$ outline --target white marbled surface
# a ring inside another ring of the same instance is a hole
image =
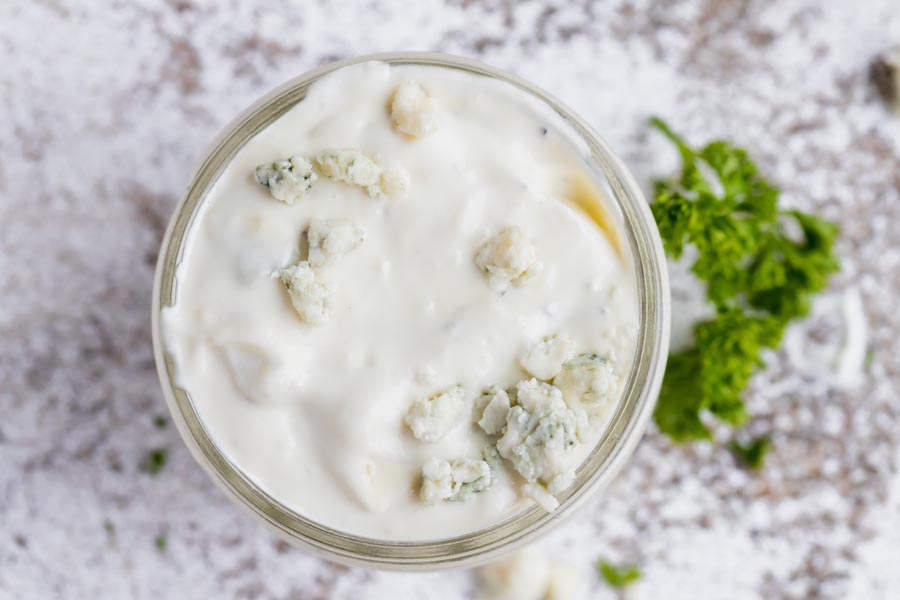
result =
[[[164,409],[152,361],[149,325],[151,279],[160,236],[195,161],[227,119],[271,87],[322,62],[359,53],[399,49],[432,49],[474,56],[532,79],[572,105],[613,144],[643,182],[675,165],[670,150],[646,129],[646,116],[660,113],[695,141],[727,135],[747,146],[785,191],[785,201],[841,221],[843,271],[833,280],[831,299],[862,295],[872,354],[856,386],[801,368],[803,351],[769,356],[770,369],[751,386],[752,431],[773,431],[774,453],[761,473],[746,473],[717,445],[677,448],[652,431],[617,484],[541,546],[584,570],[592,598],[616,597],[592,571],[598,557],[642,563],[646,576],[627,593],[630,598],[900,598],[900,315],[900,117],[888,113],[867,82],[867,64],[877,52],[900,41],[900,4],[895,0],[614,0],[593,2],[476,0],[251,2],[200,0],[81,2],[70,0],[0,0],[0,478],[0,599],[178,599],[191,598],[354,599],[449,599],[474,597],[477,587],[472,573],[394,574],[331,566],[284,545],[229,503],[193,462],[172,428],[153,424]],[[836,335],[828,308],[790,334],[799,345]],[[149,448],[166,447],[170,461],[156,477],[140,469]]]

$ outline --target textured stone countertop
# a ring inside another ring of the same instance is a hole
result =
[[[816,317],[789,332],[794,349],[773,354],[750,390],[751,431],[773,431],[774,450],[763,471],[748,474],[718,445],[675,446],[651,430],[617,483],[540,546],[584,570],[592,598],[615,598],[592,571],[597,557],[643,564],[644,579],[629,591],[629,598],[900,598],[900,311],[900,118],[884,109],[866,79],[867,64],[876,52],[900,41],[900,4],[895,0],[617,0],[593,2],[475,0],[251,2],[200,0],[101,2],[0,0],[0,565],[0,599],[117,599],[254,598],[291,599],[470,598],[477,592],[473,573],[395,574],[332,566],[280,542],[228,501],[191,458],[172,427],[154,423],[165,410],[153,365],[149,318],[151,285],[158,244],[173,207],[207,143],[232,116],[276,83],[338,57],[395,49],[432,49],[474,56],[529,78],[572,105],[617,149],[643,183],[675,165],[671,150],[645,127],[648,114],[661,114],[695,141],[727,135],[747,146],[785,191],[784,201],[840,221],[842,267]],[[855,382],[807,365],[808,351],[844,330],[840,307],[862,298],[870,353]],[[140,468],[150,448],[167,448],[169,461],[155,477]]]

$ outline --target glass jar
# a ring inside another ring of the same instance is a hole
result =
[[[664,253],[653,218],[634,178],[606,144],[579,116],[548,94],[527,81],[473,60],[442,54],[405,52],[362,56],[329,64],[293,79],[264,96],[228,125],[203,158],[167,229],[158,262],[153,295],[152,326],[155,358],[164,395],[176,426],[195,458],[235,501],[267,524],[285,539],[329,560],[376,568],[404,570],[429,570],[485,563],[538,538],[568,518],[594,494],[614,478],[636,448],[652,413],[664,370],[669,340],[670,300]],[[381,61],[394,65],[417,65],[455,69],[501,81],[517,89],[556,113],[588,150],[585,161],[608,198],[608,208],[631,259],[640,307],[640,321],[634,360],[625,380],[621,397],[611,416],[605,432],[577,471],[575,482],[558,497],[560,505],[552,514],[534,506],[482,530],[452,538],[429,541],[390,541],[361,537],[326,527],[287,508],[261,489],[220,451],[200,419],[187,392],[173,385],[174,364],[161,342],[160,309],[174,304],[177,297],[176,272],[194,216],[224,168],[246,142],[302,100],[311,84],[332,71],[364,61]]]

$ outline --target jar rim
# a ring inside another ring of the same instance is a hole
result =
[[[571,109],[529,81],[472,59],[433,52],[393,52],[357,56],[325,65],[292,79],[257,100],[223,129],[205,153],[171,219],[163,239],[156,269],[151,317],[154,354],[162,390],[175,425],[196,460],[235,502],[248,510],[283,537],[321,557],[346,564],[396,570],[431,570],[480,565],[534,540],[574,514],[592,494],[609,484],[633,453],[650,419],[660,387],[668,351],[670,304],[665,257],[658,231],[642,192],[629,171],[601,137]],[[207,431],[187,392],[174,385],[174,363],[163,344],[160,322],[161,309],[174,304],[177,288],[176,273],[194,217],[222,170],[247,141],[304,99],[307,88],[325,75],[344,67],[372,61],[390,64],[449,68],[488,77],[510,85],[553,110],[588,148],[587,165],[598,169],[612,193],[608,199],[621,214],[624,238],[631,254],[640,310],[640,321],[634,358],[621,395],[602,436],[579,467],[575,483],[559,496],[561,505],[551,514],[533,506],[481,530],[450,538],[420,541],[393,541],[362,537],[327,527],[288,508],[262,490],[225,456]]]

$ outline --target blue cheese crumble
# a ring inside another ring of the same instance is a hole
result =
[[[572,450],[577,445],[575,413],[566,406],[560,390],[552,385],[532,379],[522,381],[517,385],[516,404],[508,411],[506,428],[496,446],[500,455],[511,462],[516,471],[529,483],[541,483],[551,494],[564,490],[574,480],[574,471],[569,464]]]
[[[551,381],[562,369],[562,364],[571,359],[574,353],[574,342],[565,335],[555,335],[544,338],[533,344],[519,356],[519,364],[528,374],[540,380]]]
[[[534,246],[518,227],[510,227],[500,231],[485,242],[478,250],[475,256],[475,263],[489,278],[496,285],[500,287],[506,287],[511,284],[518,285],[539,272],[541,267]]]
[[[435,101],[425,88],[417,82],[411,81],[400,84],[395,91],[391,104],[391,122],[397,130],[409,136],[419,138],[427,136],[435,132],[439,127],[440,122],[439,115]]]
[[[612,363],[594,354],[581,354],[564,363],[560,371],[553,379],[553,384],[561,391],[564,401],[577,415],[579,437],[585,439],[593,425],[601,421],[606,408],[616,399],[619,388],[619,378]]]
[[[493,477],[491,467],[486,461],[466,458],[448,460],[440,458],[430,458],[423,466],[422,472],[423,480],[420,496],[424,503],[431,505],[443,501],[466,501],[472,498],[475,494],[488,489],[493,481]]]
[[[314,171],[312,163],[304,157],[299,156],[289,158],[257,166],[254,173],[258,183],[267,188],[272,196],[288,205],[292,205],[305,194],[318,177]]]
[[[313,218],[307,232],[309,247],[308,262],[313,267],[319,267],[332,264],[339,257],[359,247],[365,240],[366,232],[351,221],[346,219],[325,219]]]
[[[358,150],[348,149],[331,149],[320,152],[315,158],[316,166],[323,175],[332,179],[361,187],[373,198],[381,197],[383,193],[381,182],[383,171],[372,159]]]
[[[411,430],[415,438],[428,443],[433,443],[439,441],[454,427],[463,411],[464,403],[464,391],[462,387],[457,385],[432,395],[426,398],[419,398],[414,401],[404,420]]]
[[[303,261],[296,264],[281,268],[274,275],[283,283],[289,294],[293,307],[302,320],[311,325],[318,325],[324,322],[329,315],[331,290],[329,286],[320,280],[317,274],[307,261]]]

